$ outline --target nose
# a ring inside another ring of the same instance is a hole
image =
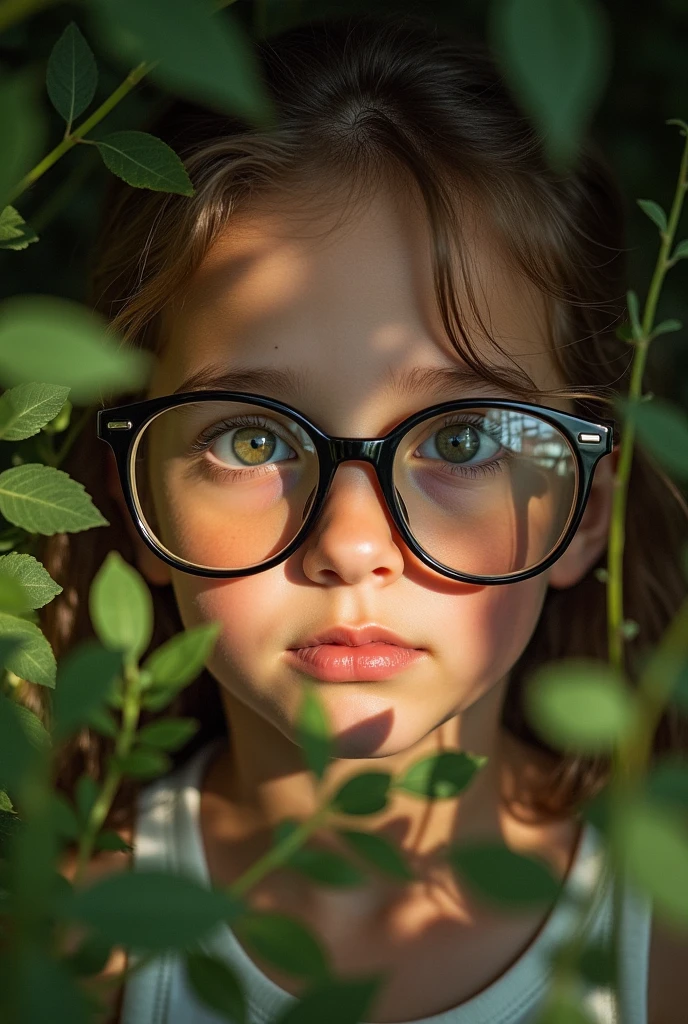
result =
[[[382,587],[395,581],[404,571],[403,541],[396,529],[388,509],[373,467],[368,462],[352,462],[338,466],[319,517],[302,550],[302,564],[305,575],[314,582],[326,585],[357,584],[365,581]]]

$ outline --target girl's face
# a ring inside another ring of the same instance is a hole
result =
[[[433,572],[412,554],[394,527],[370,464],[348,462],[338,468],[318,524],[301,547],[279,566],[249,577],[225,580],[201,578],[169,568],[137,539],[141,569],[152,584],[172,583],[185,628],[216,619],[223,625],[208,668],[220,683],[228,713],[241,701],[242,715],[293,740],[305,676],[285,652],[330,627],[372,625],[389,629],[425,653],[402,672],[384,680],[317,684],[342,758],[381,757],[407,751],[446,721],[474,706],[490,690],[494,721],[510,670],[532,637],[548,586],[567,587],[580,580],[604,549],[609,513],[612,459],[599,462],[585,518],[568,550],[551,569],[521,583],[487,586],[461,584]],[[222,372],[242,372],[233,389],[268,395],[295,407],[326,431],[337,436],[380,437],[409,415],[436,402],[467,397],[518,397],[483,381],[448,382],[440,373],[464,365],[445,335],[433,296],[429,232],[423,212],[405,195],[381,192],[346,216],[308,212],[306,216],[257,208],[234,216],[184,291],[164,313],[164,348],[147,396],[153,397],[181,390],[187,377],[211,366]],[[549,349],[542,298],[531,285],[508,270],[486,220],[477,215],[464,225],[477,280],[476,296],[483,318],[515,363],[490,346],[469,321],[465,326],[488,360],[522,370],[539,388],[561,387]],[[571,401],[546,398],[543,404],[573,412]],[[288,372],[294,383],[275,379]]]

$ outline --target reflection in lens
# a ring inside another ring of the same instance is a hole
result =
[[[551,554],[568,526],[575,506],[578,480],[577,459],[566,437],[557,427],[540,418],[513,410],[480,406],[439,416],[415,426],[403,439],[394,457],[394,485],[405,507],[409,529],[419,544],[431,557],[451,569],[477,576],[501,576],[533,568]]]
[[[162,411],[143,430],[136,449],[133,478],[135,500],[148,531],[168,553],[192,565],[205,568],[231,570],[253,567],[275,556],[291,543],[304,522],[306,506],[318,484],[318,462],[311,438],[289,417],[264,407],[241,402],[201,401],[185,403]]]

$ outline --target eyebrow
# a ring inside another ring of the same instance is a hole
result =
[[[304,397],[309,389],[318,390],[316,381],[312,374],[294,370],[252,366],[241,366],[231,369],[219,364],[210,364],[188,375],[172,394],[205,390],[252,391],[292,394],[297,397]],[[398,394],[436,394],[443,391],[452,391],[483,385],[494,386],[470,367],[466,366],[414,368],[403,373],[391,371],[383,382],[382,391]],[[524,390],[535,395],[539,390],[530,376],[519,368],[501,368],[513,382],[513,387],[502,387],[506,393],[522,399]]]

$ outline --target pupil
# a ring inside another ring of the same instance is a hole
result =
[[[268,460],[274,452],[276,445],[275,435],[269,432],[257,431],[255,427],[244,427],[235,432],[233,442],[234,452],[241,461],[248,465],[255,465]]]
[[[472,457],[478,450],[480,445],[480,438],[478,433],[470,424],[466,424],[461,428],[457,429],[456,424],[439,430],[435,443],[439,453],[453,462],[458,463],[466,461]]]

